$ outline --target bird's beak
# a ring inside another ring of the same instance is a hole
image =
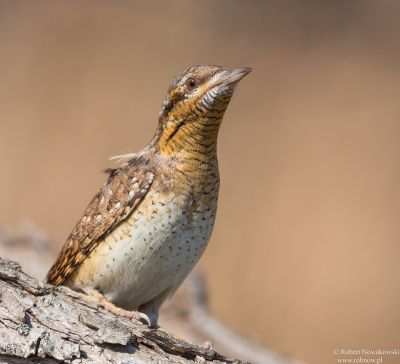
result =
[[[245,68],[229,69],[225,70],[221,75],[218,81],[218,85],[224,85],[224,86],[237,84],[241,79],[251,72],[252,68],[248,67],[243,67]]]

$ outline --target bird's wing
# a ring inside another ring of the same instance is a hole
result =
[[[149,162],[142,157],[132,160],[117,169],[108,170],[109,175],[109,179],[92,200],[86,209],[84,215],[76,225],[63,247],[55,263],[49,271],[46,277],[47,282],[56,285],[62,285],[78,266],[93,250],[99,243],[104,236],[111,231],[137,208],[148,192],[152,184],[154,177],[154,173],[149,167]]]

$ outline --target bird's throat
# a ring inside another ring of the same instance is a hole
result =
[[[210,120],[208,119],[200,119],[188,121],[180,121],[175,123],[164,129],[159,138],[158,143],[158,148],[162,156],[191,157],[199,160],[200,161],[205,161],[216,154],[218,133],[223,118]]]

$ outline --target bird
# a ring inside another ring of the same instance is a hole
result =
[[[201,257],[210,239],[215,221],[220,183],[217,154],[217,138],[224,115],[238,82],[250,72],[251,68],[229,68],[211,65],[198,65],[187,68],[176,76],[169,87],[158,117],[158,126],[153,137],[147,146],[139,152],[116,156],[118,166],[106,170],[107,180],[91,201],[70,234],[46,277],[47,283],[57,286],[63,285],[92,298],[102,307],[116,314],[139,320],[151,326],[157,326],[160,306],[176,291]]]

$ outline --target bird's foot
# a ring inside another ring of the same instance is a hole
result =
[[[105,298],[100,301],[99,306],[112,313],[118,316],[122,317],[126,317],[132,320],[136,320],[145,323],[149,326],[151,326],[151,323],[149,317],[145,314],[141,312],[137,311],[129,311],[122,308],[116,306],[112,303],[106,299]]]
[[[129,311],[122,308],[116,306],[106,298],[106,297],[96,290],[92,288],[83,288],[82,290],[85,294],[85,299],[90,302],[93,303],[109,312],[113,313],[114,315],[122,317],[126,317],[132,320],[136,320],[151,326],[151,322],[148,316],[142,312],[136,311]]]

